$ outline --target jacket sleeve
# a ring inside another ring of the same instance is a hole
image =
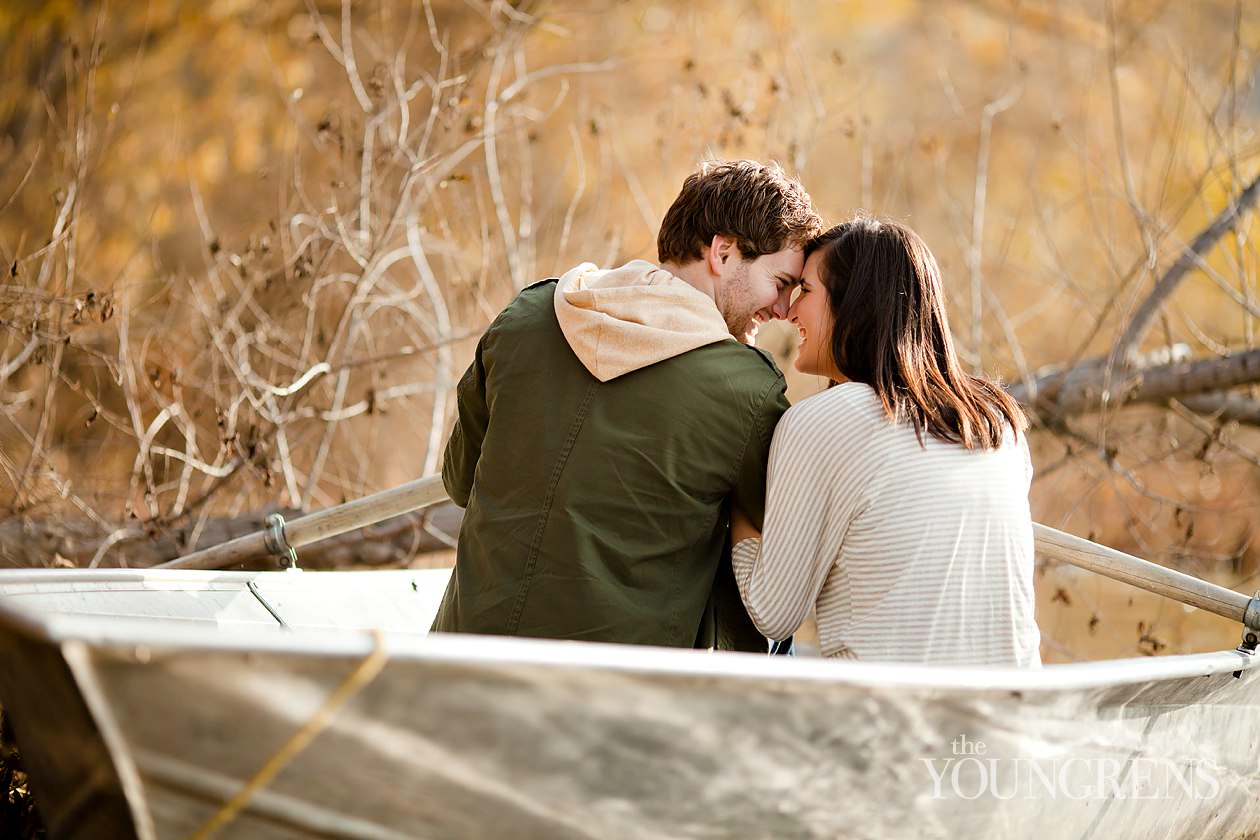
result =
[[[751,429],[740,457],[730,496],[731,505],[737,504],[759,529],[764,515],[769,450],[775,425],[787,408],[784,379],[778,375],[756,402]],[[730,558],[729,549],[718,566],[697,643],[697,647],[764,653],[768,652],[766,640],[753,623],[741,600]]]
[[[442,472],[444,486],[452,501],[460,507],[467,507],[489,419],[486,389],[486,374],[483,356],[486,339],[484,335],[479,342],[472,362],[457,385],[457,418],[446,447]]]
[[[739,463],[739,471],[735,478],[731,494],[731,502],[749,518],[756,529],[762,530],[765,511],[768,463],[771,444],[776,425],[789,406],[785,393],[786,383],[780,375],[762,396],[756,407],[751,430]]]

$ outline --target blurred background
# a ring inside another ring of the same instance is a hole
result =
[[[655,259],[655,228],[686,175],[705,157],[773,159],[801,178],[829,223],[863,210],[906,221],[929,241],[945,272],[955,337],[971,370],[1004,380],[1035,415],[1033,509],[1037,520],[1250,593],[1259,587],[1260,422],[1255,184],[1260,168],[1260,5],[1242,0],[882,0],[878,2],[450,2],[298,0],[134,3],[6,0],[0,13],[0,565],[147,566],[255,527],[267,510],[316,510],[437,471],[453,412],[453,388],[481,331],[520,288],[579,263]],[[1046,662],[1234,647],[1237,626],[1086,573],[1043,562],[1036,577]],[[452,526],[416,516],[310,557],[315,565],[448,563]],[[790,370],[796,331],[767,327],[759,340]],[[825,384],[790,374],[793,400]]]

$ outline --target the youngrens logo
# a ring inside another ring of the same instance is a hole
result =
[[[960,798],[968,801],[990,796],[1000,800],[1023,799],[1174,799],[1179,798],[1214,799],[1221,793],[1221,785],[1211,769],[1199,762],[1137,757],[1122,760],[1108,757],[1072,757],[1052,758],[999,757],[988,754],[986,743],[960,735],[950,742],[952,756],[942,758],[921,758],[930,777],[933,799]]]

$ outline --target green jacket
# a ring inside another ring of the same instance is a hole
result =
[[[442,477],[452,500],[467,508],[459,536],[456,566],[432,629],[439,631],[765,651],[765,642],[745,613],[730,569],[727,504],[736,503],[759,528],[763,514],[768,454],[773,428],[787,406],[784,378],[766,353],[728,339],[711,343],[603,381],[592,375],[566,339],[554,311],[555,279],[526,288],[492,323],[477,345],[475,358],[458,385],[458,418],[446,450]]]

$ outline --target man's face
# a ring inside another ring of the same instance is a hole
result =
[[[792,290],[800,279],[804,263],[802,248],[793,247],[747,261],[736,255],[728,260],[728,267],[715,289],[715,301],[732,335],[744,343],[753,344],[759,325],[775,318],[786,318]]]

